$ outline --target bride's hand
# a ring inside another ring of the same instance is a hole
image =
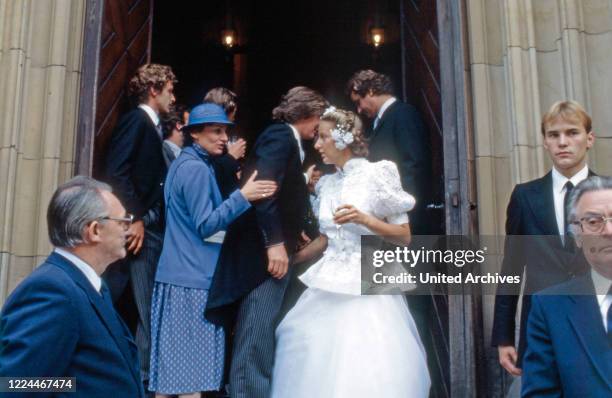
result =
[[[370,219],[370,216],[364,213],[359,210],[353,205],[346,204],[342,205],[335,210],[333,221],[337,224],[341,224],[352,223],[359,224],[363,225],[367,227]]]

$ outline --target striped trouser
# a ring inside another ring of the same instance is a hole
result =
[[[272,372],[274,360],[275,330],[278,323],[278,316],[283,302],[283,298],[290,278],[289,271],[282,279],[268,278],[242,300],[238,311],[230,375],[230,398],[268,398],[270,393]]]

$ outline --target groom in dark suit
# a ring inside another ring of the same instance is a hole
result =
[[[43,264],[22,281],[8,298],[0,316],[0,377],[25,378],[74,377],[75,392],[62,395],[86,398],[106,397],[129,398],[144,397],[139,371],[137,351],[129,330],[115,311],[108,291],[100,276],[110,263],[124,257],[127,232],[132,220],[119,201],[110,191],[110,187],[87,177],[78,176],[59,187],[52,197],[47,214],[49,237],[55,248]],[[60,394],[41,392],[33,395],[43,397],[59,396]],[[31,395],[17,392],[14,397]],[[2,393],[3,398],[14,394]]]
[[[594,143],[594,137],[591,126],[591,119],[582,106],[573,101],[561,101],[554,104],[542,118],[541,129],[544,147],[552,160],[553,169],[542,178],[514,186],[507,210],[505,252],[501,271],[503,275],[514,275],[521,276],[525,273],[519,336],[519,348],[517,353],[515,339],[515,319],[519,295],[517,288],[504,285],[499,285],[495,302],[492,344],[498,347],[500,364],[513,376],[521,376],[521,362],[526,346],[526,323],[531,307],[531,294],[574,277],[587,269],[583,261],[574,261],[575,247],[573,240],[566,233],[569,227],[565,210],[571,189],[592,174],[586,163],[587,153]]]
[[[572,192],[569,206],[573,231],[576,235],[576,244],[580,247],[590,267],[590,272],[562,284],[545,290],[533,296],[527,327],[527,349],[523,359],[522,396],[527,398],[534,397],[612,397],[612,178],[594,176],[578,184]]]
[[[358,113],[373,120],[372,128],[368,136],[369,142],[369,161],[389,160],[394,162],[398,168],[403,189],[413,195],[416,199],[416,206],[409,214],[412,234],[427,234],[431,228],[426,213],[426,206],[429,202],[431,197],[431,187],[434,183],[432,177],[430,140],[421,118],[416,108],[399,100],[393,96],[393,87],[389,76],[370,70],[362,70],[355,73],[347,83],[347,92],[355,105]]]
[[[270,385],[274,356],[274,330],[289,277],[289,268],[290,259],[296,250],[301,232],[305,229],[304,220],[309,207],[306,179],[302,171],[304,156],[301,139],[310,140],[314,138],[320,117],[327,105],[325,99],[318,93],[306,87],[295,87],[288,91],[271,115],[278,122],[270,126],[261,133],[254,145],[251,156],[247,161],[243,176],[249,176],[257,169],[259,179],[275,180],[279,188],[273,197],[256,202],[253,208],[242,216],[228,229],[210,291],[207,306],[207,318],[217,322],[223,314],[223,307],[240,300],[238,311],[230,376],[230,395],[234,398],[267,398],[270,393]]]

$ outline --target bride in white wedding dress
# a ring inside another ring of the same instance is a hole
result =
[[[410,240],[407,211],[415,205],[415,198],[402,190],[398,170],[394,163],[387,161],[372,163],[366,160],[367,147],[363,139],[361,121],[354,113],[330,108],[322,116],[315,148],[320,152],[325,163],[335,165],[338,170],[335,174],[322,177],[316,187],[318,202],[315,207],[322,235],[297,254],[293,262],[298,263],[324,252],[322,258],[299,277],[308,287],[278,326],[276,333],[276,347],[271,396],[275,398],[320,398],[425,397],[429,395],[430,382],[425,352],[403,295],[361,295],[361,263],[360,236],[367,235],[394,236],[394,240],[407,244]]]

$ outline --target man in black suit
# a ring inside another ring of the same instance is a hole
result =
[[[146,385],[148,377],[150,350],[150,323],[151,301],[155,274],[163,240],[164,225],[163,194],[163,186],[167,170],[162,151],[162,133],[159,115],[168,113],[175,100],[173,92],[176,79],[170,67],[156,64],[147,64],[140,67],[129,83],[129,93],[140,104],[121,118],[112,135],[106,161],[106,179],[128,211],[134,215],[135,221],[130,227],[128,243],[128,250],[130,254],[124,261],[112,266],[105,275],[114,299],[121,309],[126,305],[117,302],[130,282],[134,298],[128,297],[129,304],[135,304],[138,314],[135,336],[141,363],[141,376]]]
[[[575,245],[566,232],[569,226],[565,209],[572,188],[592,174],[586,163],[587,153],[594,143],[590,117],[580,105],[573,101],[561,101],[554,104],[542,118],[541,129],[543,144],[553,163],[553,169],[542,178],[516,185],[512,193],[507,210],[505,252],[501,274],[522,276],[525,272],[519,338],[519,348],[517,353],[515,339],[515,319],[519,294],[514,287],[503,285],[498,286],[491,343],[498,348],[500,364],[513,376],[521,376],[521,361],[526,348],[525,327],[531,305],[531,294],[572,278],[586,269],[584,262],[574,261]]]
[[[568,209],[576,244],[580,247],[590,267],[590,272],[564,283],[545,290],[533,296],[527,327],[527,349],[523,359],[522,396],[526,398],[534,397],[612,397],[612,178],[593,176],[583,181],[573,189]]]
[[[415,107],[398,100],[393,95],[393,87],[389,76],[370,70],[362,70],[355,73],[347,83],[347,92],[357,108],[357,112],[373,120],[373,125],[369,135],[369,160],[376,161],[384,159],[392,161],[397,165],[400,175],[403,189],[413,195],[417,202],[415,207],[410,213],[410,226],[413,234],[427,234],[431,229],[426,213],[426,206],[430,199],[432,180],[430,141],[420,116]]]
[[[238,311],[230,376],[230,395],[234,398],[265,398],[269,396],[274,354],[274,332],[278,315],[289,278],[289,262],[297,247],[300,234],[305,228],[305,218],[309,204],[306,178],[302,171],[304,156],[301,140],[313,140],[320,117],[327,104],[321,95],[307,87],[295,87],[283,96],[281,103],[271,113],[277,122],[264,130],[255,142],[252,153],[245,166],[244,176],[249,176],[257,169],[259,179],[275,180],[279,188],[273,197],[256,202],[253,208],[242,216],[228,229],[207,301],[207,317],[214,321],[219,321],[219,307],[241,300]]]

